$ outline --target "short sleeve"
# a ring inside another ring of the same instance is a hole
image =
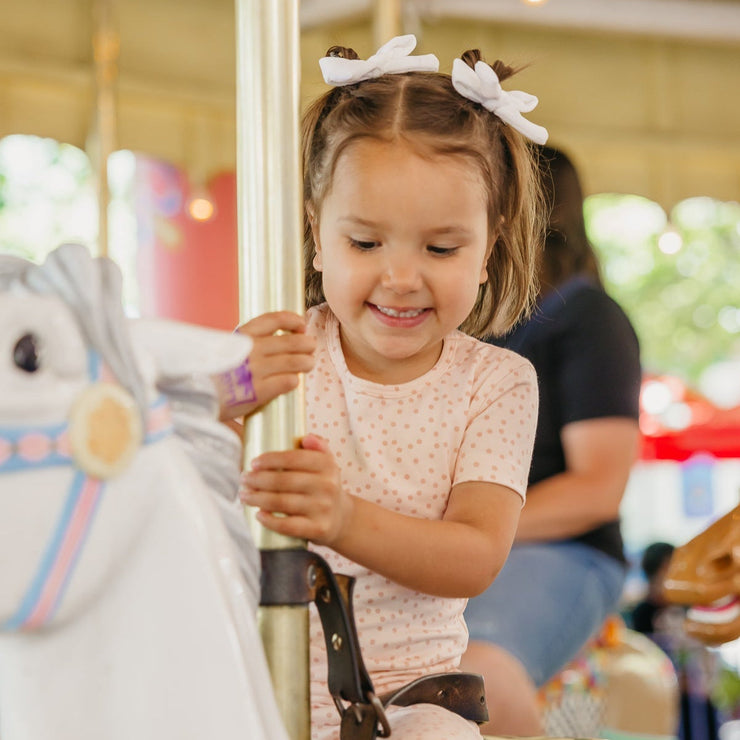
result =
[[[457,458],[453,484],[469,481],[493,482],[511,488],[525,500],[538,414],[538,396],[536,375],[533,367],[529,361],[509,351],[499,350],[506,353],[505,359],[491,371],[483,374],[472,398],[468,422]]]

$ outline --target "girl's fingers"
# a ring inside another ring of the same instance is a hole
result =
[[[323,450],[309,449],[301,449],[264,453],[252,460],[250,467],[252,471],[304,471],[313,473],[325,471],[330,472],[336,469],[333,458]]]
[[[299,384],[299,375],[310,371],[314,364],[313,351],[315,347],[315,338],[303,334],[261,338],[256,340],[253,350],[240,366],[214,376],[222,418],[232,418],[239,415],[251,414],[255,409],[268,403],[275,398],[296,388]]]
[[[287,356],[304,354],[311,355],[315,351],[316,345],[316,339],[313,335],[305,334],[283,334],[279,335],[272,335],[255,338],[255,344],[250,356],[258,355],[265,358],[277,355]]]
[[[278,513],[291,516],[302,515],[306,515],[309,513],[308,498],[302,494],[298,493],[282,493],[262,491],[256,492],[247,491],[244,503],[269,513]]]
[[[297,471],[293,469],[289,471],[275,471],[271,470],[261,471],[252,471],[242,474],[241,481],[242,486],[254,492],[296,493],[301,495],[312,494],[324,491],[329,483],[322,474],[317,475],[315,471]]]
[[[271,335],[278,331],[282,331],[294,333],[301,333],[305,332],[306,324],[304,317],[296,313],[285,311],[279,311],[262,314],[237,327],[236,331],[247,334],[253,337],[262,337]]]
[[[320,543],[326,538],[327,532],[332,531],[332,520],[330,516],[323,516],[311,510],[302,511],[308,497],[296,496],[291,496],[287,494],[275,494],[275,500],[272,499],[272,494],[260,494],[254,498],[264,498],[266,504],[258,507],[255,516],[265,527],[280,533],[316,541]]]
[[[266,528],[279,534],[300,539],[313,539],[316,528],[310,520],[304,517],[296,516],[291,516],[287,517],[273,514],[263,511],[258,511],[255,515],[256,519]]]
[[[270,377],[255,381],[258,398],[263,399],[270,400],[293,390],[299,386],[299,376],[296,374],[288,374],[286,375],[275,375]]]
[[[257,518],[265,527],[279,533],[311,540],[321,544],[331,544],[342,524],[341,512],[347,509],[343,501],[338,467],[328,448],[328,442],[314,433],[302,437],[300,449],[264,453],[252,461],[250,470],[241,475],[239,495],[242,503],[258,508]]]
[[[308,434],[301,439],[301,449],[324,452],[329,452],[328,441],[316,434]]]
[[[254,376],[265,377],[278,374],[307,372],[312,369],[314,362],[313,354],[308,353],[298,353],[294,354],[281,354],[270,356],[250,356],[248,359],[250,370]]]

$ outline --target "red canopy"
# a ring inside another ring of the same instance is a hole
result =
[[[715,406],[706,398],[687,388],[675,378],[651,378],[644,381],[641,403],[640,427],[642,436],[641,460],[670,460],[683,461],[698,453],[705,453],[717,458],[740,458],[740,405],[730,409],[722,409]],[[664,383],[671,392],[672,397],[671,404],[680,405],[682,414],[687,424],[679,429],[670,427],[666,421],[667,414],[650,413],[645,407],[647,385],[655,382]]]

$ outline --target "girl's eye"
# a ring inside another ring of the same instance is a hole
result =
[[[372,241],[359,240],[350,238],[350,241],[353,247],[365,251],[372,249],[377,246],[378,246],[378,242]]]
[[[444,256],[448,256],[455,253],[458,248],[456,247],[441,247],[430,245],[427,248],[429,252],[435,255]]]

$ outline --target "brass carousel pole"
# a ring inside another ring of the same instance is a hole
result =
[[[373,25],[374,48],[378,48],[387,42],[392,38],[402,33],[402,13],[401,0],[374,0],[372,7]]]
[[[99,219],[99,255],[108,256],[108,216],[109,194],[107,165],[109,157],[116,148],[116,104],[115,91],[119,50],[119,39],[113,20],[113,0],[95,0],[93,8],[94,29],[93,36],[93,51],[95,74],[95,111],[93,144],[94,148],[93,161],[97,168],[97,179]]]
[[[286,310],[303,313],[304,289],[302,258],[302,204],[299,144],[299,102],[300,74],[298,0],[236,0],[237,53],[237,197],[239,245],[240,308],[243,321],[267,311]],[[310,736],[308,661],[308,609],[307,605],[261,607],[260,628],[278,703],[288,732],[293,740],[307,740]],[[289,449],[304,432],[304,393],[302,388],[278,398],[247,422],[246,460],[264,451]],[[305,547],[305,542],[273,533],[254,523],[255,535],[261,550]]]

